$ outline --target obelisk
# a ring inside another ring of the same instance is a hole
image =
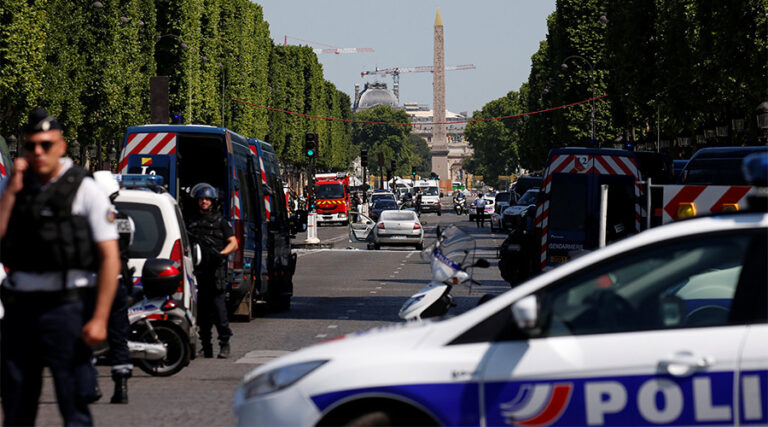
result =
[[[433,121],[437,123],[443,123],[446,121],[445,94],[445,73],[444,50],[444,28],[439,8],[438,7],[434,24],[433,63]],[[448,163],[448,155],[449,151],[446,134],[446,129],[444,124],[435,124],[433,127],[433,132],[431,144],[432,171],[438,175],[441,181],[447,180],[449,187],[451,178]]]

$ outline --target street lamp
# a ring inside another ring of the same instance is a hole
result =
[[[582,60],[589,66],[590,70],[590,83],[592,95],[591,104],[591,144],[597,142],[597,148],[600,148],[600,143],[595,138],[595,99],[594,76],[595,72],[593,67],[590,61],[581,56],[577,55],[572,55],[564,59],[561,65],[561,69],[564,71],[568,70],[567,62],[571,59],[578,59]]]
[[[17,139],[15,135],[10,135],[7,140],[9,148],[9,151],[12,159],[15,159],[17,157],[19,149],[17,142]]]

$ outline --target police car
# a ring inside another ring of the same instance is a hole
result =
[[[239,425],[702,425],[768,425],[768,268],[768,213],[744,213],[696,218],[654,228],[578,258],[537,277],[461,315],[438,322],[405,323],[345,336],[289,354],[248,372],[235,394],[234,410]]]

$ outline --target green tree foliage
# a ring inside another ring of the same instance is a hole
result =
[[[418,135],[412,133],[408,135],[406,142],[414,156],[410,160],[410,164],[399,164],[397,170],[397,174],[401,176],[406,175],[410,175],[410,172],[415,172],[421,176],[428,176],[431,172],[431,153],[426,140]]]
[[[408,143],[408,137],[411,131],[411,126],[368,123],[354,123],[352,138],[353,143],[358,150],[364,148],[368,149],[369,163],[371,171],[378,171],[378,157],[380,152],[383,156],[384,166],[388,170],[392,159],[397,163],[397,174],[408,174],[413,166],[421,164],[421,159],[412,150],[413,145]],[[396,110],[384,105],[380,105],[356,113],[354,117],[357,121],[392,123],[410,123],[410,118],[404,110]]]
[[[69,139],[77,138],[82,146],[100,144],[104,149],[121,140],[127,126],[149,123],[149,85],[151,76],[168,76],[170,111],[184,115],[185,123],[196,123],[227,127],[241,134],[273,142],[281,162],[304,163],[302,148],[305,132],[315,130],[321,137],[320,166],[335,170],[346,170],[353,153],[350,124],[274,112],[232,101],[236,99],[264,106],[271,106],[307,115],[351,118],[349,97],[324,79],[322,67],[310,47],[274,46],[261,6],[246,0],[104,0],[97,2],[82,0],[8,0],[0,3],[0,135],[16,134],[28,111],[34,106],[43,106],[60,118]]]

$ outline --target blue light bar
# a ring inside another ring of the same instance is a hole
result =
[[[122,189],[123,188],[147,187],[164,186],[164,180],[163,176],[159,175],[129,174],[115,174],[115,177]]]
[[[748,155],[743,161],[742,170],[745,178],[751,185],[763,187],[768,186],[768,152],[759,152]]]

